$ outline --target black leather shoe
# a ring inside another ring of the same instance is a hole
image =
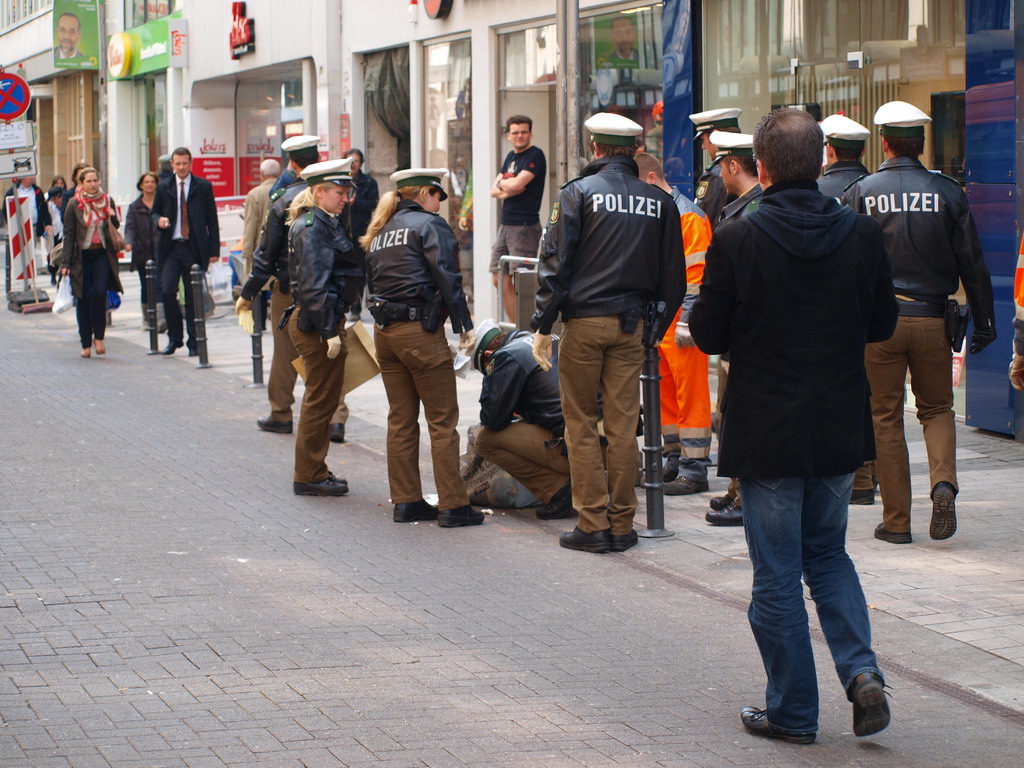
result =
[[[709,510],[705,516],[705,520],[710,524],[716,526],[743,526],[742,511],[740,506],[736,505],[734,501],[730,501],[726,506],[718,510]]]
[[[183,342],[170,342],[161,352],[161,354],[166,356],[173,355],[176,350],[184,346]]]
[[[393,521],[397,523],[404,523],[420,521],[437,520],[439,513],[438,508],[421,499],[417,501],[408,503],[399,503],[394,506]]]
[[[667,483],[675,480],[678,476],[678,472],[681,459],[681,455],[677,450],[664,454],[663,477],[663,483]]]
[[[949,482],[938,482],[932,492],[933,508],[929,531],[930,537],[935,540],[943,540],[952,537],[957,529],[957,522],[955,508],[956,489]]]
[[[610,534],[607,529],[588,533],[581,531],[578,527],[574,527],[573,531],[560,534],[559,543],[561,547],[593,553],[604,553],[610,551]]]
[[[718,511],[722,509],[734,501],[734,497],[727,494],[723,496],[713,497],[709,500],[710,509]]]
[[[797,744],[809,744],[814,742],[816,738],[816,733],[802,734],[791,734],[780,730],[768,722],[766,710],[746,706],[741,712],[741,720],[746,730],[752,734],[766,738],[774,739]]]
[[[634,546],[638,543],[638,533],[634,530],[626,534],[622,535],[609,535],[609,552],[623,552]]]
[[[868,736],[882,731],[889,725],[891,717],[884,690],[884,682],[878,674],[867,672],[857,675],[853,680],[848,691],[848,699],[853,703],[853,728],[855,735],[859,737]]]
[[[894,532],[888,531],[884,528],[884,524],[880,523],[874,530],[874,538],[894,544],[907,544],[912,543],[912,537],[910,532]]]
[[[293,421],[281,422],[274,421],[269,417],[260,417],[257,421],[258,428],[264,431],[283,434],[291,434],[293,430]]]
[[[440,511],[437,518],[439,527],[453,527],[479,525],[484,522],[485,515],[481,512],[475,509],[470,504],[457,508]]]
[[[198,356],[198,352],[196,347],[192,346],[188,346],[188,357],[194,357]]]
[[[345,443],[345,424],[331,424],[329,438],[331,442],[338,443]]]
[[[854,489],[851,494],[849,505],[873,505],[875,502],[875,494],[873,489],[866,489],[860,490]]]
[[[330,473],[326,478],[318,482],[293,482],[293,494],[298,495],[323,496],[341,496],[348,493],[349,488],[346,480],[337,478]]]
[[[668,496],[675,496],[696,494],[708,491],[709,485],[707,481],[696,481],[689,478],[680,477],[663,485],[664,494]]]
[[[578,514],[572,507],[572,492],[570,483],[566,483],[549,501],[545,506],[539,509],[536,513],[537,519],[546,520],[568,518],[572,517]]]

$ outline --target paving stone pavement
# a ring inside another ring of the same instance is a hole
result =
[[[874,739],[856,739],[823,642],[816,643],[822,700],[820,741],[809,748],[778,744],[746,735],[737,721],[740,707],[763,700],[763,674],[744,614],[750,575],[741,530],[705,526],[706,496],[668,499],[667,523],[677,536],[643,543],[624,555],[595,556],[559,550],[554,535],[571,521],[537,522],[530,512],[496,513],[479,529],[392,524],[382,460],[386,406],[378,380],[351,394],[350,443],[331,447],[330,463],[354,490],[341,501],[291,495],[292,438],[256,432],[252,421],[266,411],[265,390],[244,387],[250,372],[244,338],[227,315],[211,322],[211,370],[196,370],[194,359],[148,357],[127,297],[102,359],[78,359],[72,317],[0,314],[0,381],[6,401],[0,473],[0,766],[283,766],[545,768],[633,766],[1018,766],[1024,738],[1021,522],[1024,446],[961,428],[961,530],[947,543],[927,539],[927,487],[919,434],[914,433],[915,545],[897,548],[870,538],[880,507],[851,507],[850,547],[872,605],[877,648],[893,692],[894,725]],[[464,424],[473,423],[479,378],[459,384]]]

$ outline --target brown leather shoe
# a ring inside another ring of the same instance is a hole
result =
[[[912,543],[912,536],[910,532],[892,532],[885,529],[884,524],[880,523],[874,531],[874,538],[894,544],[907,544]]]
[[[714,526],[743,526],[742,508],[731,501],[730,503],[718,510],[709,510],[705,515],[705,521]]]

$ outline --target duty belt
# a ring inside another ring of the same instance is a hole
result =
[[[424,307],[420,305],[390,301],[378,301],[369,308],[376,323],[382,327],[387,327],[391,322],[420,321],[424,316]]]
[[[900,316],[942,318],[945,314],[945,303],[934,303],[922,301],[898,299],[899,312]]]

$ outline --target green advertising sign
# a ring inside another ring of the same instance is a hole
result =
[[[187,30],[182,12],[178,11],[168,16],[111,36],[108,42],[107,52],[109,73],[112,79],[127,79],[149,72],[165,70],[170,67],[187,65]]]
[[[100,44],[98,13],[98,0],[53,0],[53,55],[54,67],[62,69],[99,70]]]

